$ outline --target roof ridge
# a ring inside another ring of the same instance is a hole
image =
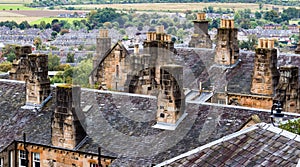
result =
[[[267,126],[261,127],[261,128],[269,131],[280,135],[281,136],[288,138],[291,140],[294,140],[300,142],[300,135],[296,134],[280,128],[274,126],[270,124],[267,124],[270,126],[265,127]]]

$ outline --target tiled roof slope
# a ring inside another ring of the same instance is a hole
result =
[[[151,128],[155,124],[156,108],[156,98],[152,96],[139,95],[87,89],[82,89],[81,98],[81,105],[87,126],[86,131],[90,139],[79,149],[80,151],[96,153],[98,146],[102,148],[102,154],[106,156],[119,157],[114,163],[115,166],[142,166],[156,164],[213,141],[239,130],[244,123],[254,114],[259,115],[262,121],[268,122],[269,118],[269,112],[232,106],[228,107],[216,105],[198,104],[188,103],[186,107],[187,116],[174,131],[169,131]],[[51,145],[51,120],[54,109],[55,93],[51,100],[42,111],[36,112],[19,108],[25,104],[25,88],[24,83],[8,82],[0,81],[0,101],[1,105],[0,110],[0,151],[14,139],[22,141],[22,133],[26,133],[28,142],[40,143],[48,145]],[[287,118],[294,118],[298,116],[290,116]],[[55,91],[54,87],[51,91]]]
[[[218,65],[214,63],[214,59],[215,51],[211,49],[202,49],[180,48],[176,48],[177,53],[176,57],[180,63],[180,64],[184,65],[184,86],[189,88],[198,89],[198,83],[196,82],[202,81],[202,87],[206,89],[212,89],[211,85],[214,85],[214,90],[223,92],[227,83],[228,92],[235,93],[249,94],[253,72],[254,64],[254,52],[246,51],[241,50],[239,55],[240,61],[239,63],[231,68],[226,67]],[[293,65],[300,66],[300,56],[296,54],[279,53],[278,58],[278,67],[286,65]],[[300,80],[300,74],[299,77]]]
[[[242,131],[235,133],[203,146],[197,148],[156,166],[177,167],[206,166],[215,166],[219,167],[226,166],[252,166],[296,166],[300,158],[300,136],[265,123],[261,123],[253,126]]]
[[[121,94],[113,92],[94,91],[94,92],[84,90],[82,94],[82,107],[89,106],[94,106],[86,113],[87,127],[87,133],[92,139],[81,149],[93,152],[98,151],[96,146],[100,146],[104,151],[102,152],[108,156],[115,156],[120,157],[112,164],[115,166],[141,166],[155,164],[176,156],[187,151],[210,142],[237,131],[253,114],[259,115],[263,121],[269,121],[269,112],[239,108],[209,105],[193,104],[187,104],[186,112],[189,114],[179,125],[175,131],[166,131],[150,127],[155,124],[156,104],[156,99],[149,96],[135,96],[127,94]]]
[[[51,121],[52,111],[50,110],[51,106],[46,106],[41,112],[37,112],[30,110],[25,110],[20,108],[25,105],[25,84],[21,82],[5,82],[1,81],[0,84],[0,150],[4,149],[8,144],[14,140],[22,140],[23,133],[26,133],[28,141],[44,144],[50,144],[49,135],[51,135]]]

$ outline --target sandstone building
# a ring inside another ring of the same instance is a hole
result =
[[[0,165],[7,166],[25,166],[26,161],[31,166],[101,166],[154,166],[168,159],[179,156],[180,161],[175,161],[169,166],[186,165],[212,165],[221,166],[219,162],[229,165],[259,164],[260,161],[264,161],[264,165],[287,166],[298,163],[297,156],[299,136],[293,136],[284,131],[278,133],[279,129],[267,129],[270,125],[263,124],[254,126],[241,132],[237,132],[251,122],[256,114],[260,119],[255,118],[254,124],[260,121],[270,123],[270,114],[269,110],[274,100],[282,101],[286,113],[284,119],[300,118],[297,110],[299,105],[299,56],[292,55],[278,54],[275,60],[273,44],[264,39],[255,52],[240,51],[237,58],[230,58],[231,52],[217,63],[215,58],[217,53],[211,49],[175,48],[170,36],[165,34],[162,27],[158,27],[156,32],[149,32],[142,46],[136,43],[133,50],[127,49],[120,41],[111,47],[109,43],[101,44],[100,43],[109,41],[107,34],[102,31],[99,40],[99,49],[94,60],[97,63],[90,76],[90,82],[102,90],[88,89],[81,89],[77,86],[68,85],[50,86],[46,76],[46,59],[44,55],[27,55],[29,63],[28,74],[28,79],[25,83],[12,80],[0,80]],[[193,149],[202,153],[184,159],[182,155]],[[40,109],[22,107],[28,102],[37,104],[41,101]],[[154,128],[156,122],[158,126],[167,125],[176,125],[176,129]],[[39,95],[42,99],[27,98],[27,92]],[[201,90],[193,90],[189,83],[194,83],[199,86]],[[276,66],[280,67],[280,78],[277,85],[278,73],[274,72]],[[279,151],[278,147],[291,148],[288,153]],[[231,46],[226,43],[223,51],[230,50]],[[234,152],[240,155],[232,156],[227,152]],[[262,87],[272,87],[265,92]],[[229,26],[232,22],[224,22]],[[45,100],[46,94],[51,94]],[[210,100],[214,103],[205,103]],[[203,155],[204,161],[199,156]]]
[[[90,84],[97,85],[100,89],[122,91],[132,93],[157,95],[163,101],[159,101],[157,115],[157,123],[161,122],[165,123],[174,124],[180,119],[184,112],[184,95],[182,91],[183,87],[182,82],[182,77],[177,74],[183,75],[183,70],[181,66],[173,64],[172,56],[174,55],[174,42],[171,41],[171,36],[165,33],[163,26],[158,26],[155,32],[147,32],[147,38],[143,43],[143,49],[141,53],[138,44],[134,45],[134,52],[131,54],[121,42],[117,42],[112,48],[107,50],[103,56],[103,57],[96,61],[99,57],[95,57],[94,61],[98,62],[90,76]],[[98,43],[97,49],[102,50],[104,44]],[[107,39],[101,42],[108,42]],[[101,33],[106,30],[100,30]]]
[[[297,105],[300,98],[294,94],[299,90],[298,81],[298,76],[296,72],[294,72],[299,70],[291,68],[286,77],[283,77],[286,75],[281,74],[283,78],[289,78],[287,79],[279,79],[279,73],[277,69],[278,65],[278,58],[277,51],[274,47],[274,43],[273,39],[259,39],[258,46],[255,51],[255,55],[253,55],[253,60],[243,60],[239,63],[234,68],[226,70],[227,78],[227,82],[225,85],[225,90],[216,92],[211,98],[211,102],[224,104],[266,109],[270,110],[273,104],[273,100],[281,101],[284,106],[289,106],[289,102],[285,99],[289,99],[292,107],[284,107],[284,111],[289,112],[299,112],[299,109],[297,109]],[[291,84],[293,88],[287,86],[292,80],[293,82]],[[283,69],[287,69],[289,68],[279,67],[284,71]],[[288,75],[293,71],[293,75]],[[279,57],[282,59],[287,57]],[[291,76],[293,76],[294,79],[291,79]],[[292,99],[290,100],[290,96]],[[251,62],[244,62],[249,61]]]

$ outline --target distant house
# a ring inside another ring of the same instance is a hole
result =
[[[269,30],[278,29],[282,29],[282,25],[280,24],[266,24],[265,26],[264,24],[264,29]]]
[[[300,26],[299,28],[297,24],[290,24],[292,25],[288,25],[288,30],[290,30],[294,33],[298,33],[299,31]]]

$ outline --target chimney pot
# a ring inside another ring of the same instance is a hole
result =
[[[162,24],[161,26],[157,26],[156,28],[156,32],[157,34],[162,33],[164,33],[164,26]]]
[[[139,44],[135,44],[134,47],[134,54],[139,54]]]
[[[99,32],[100,38],[107,38],[108,36],[108,30],[104,29],[100,29]]]

